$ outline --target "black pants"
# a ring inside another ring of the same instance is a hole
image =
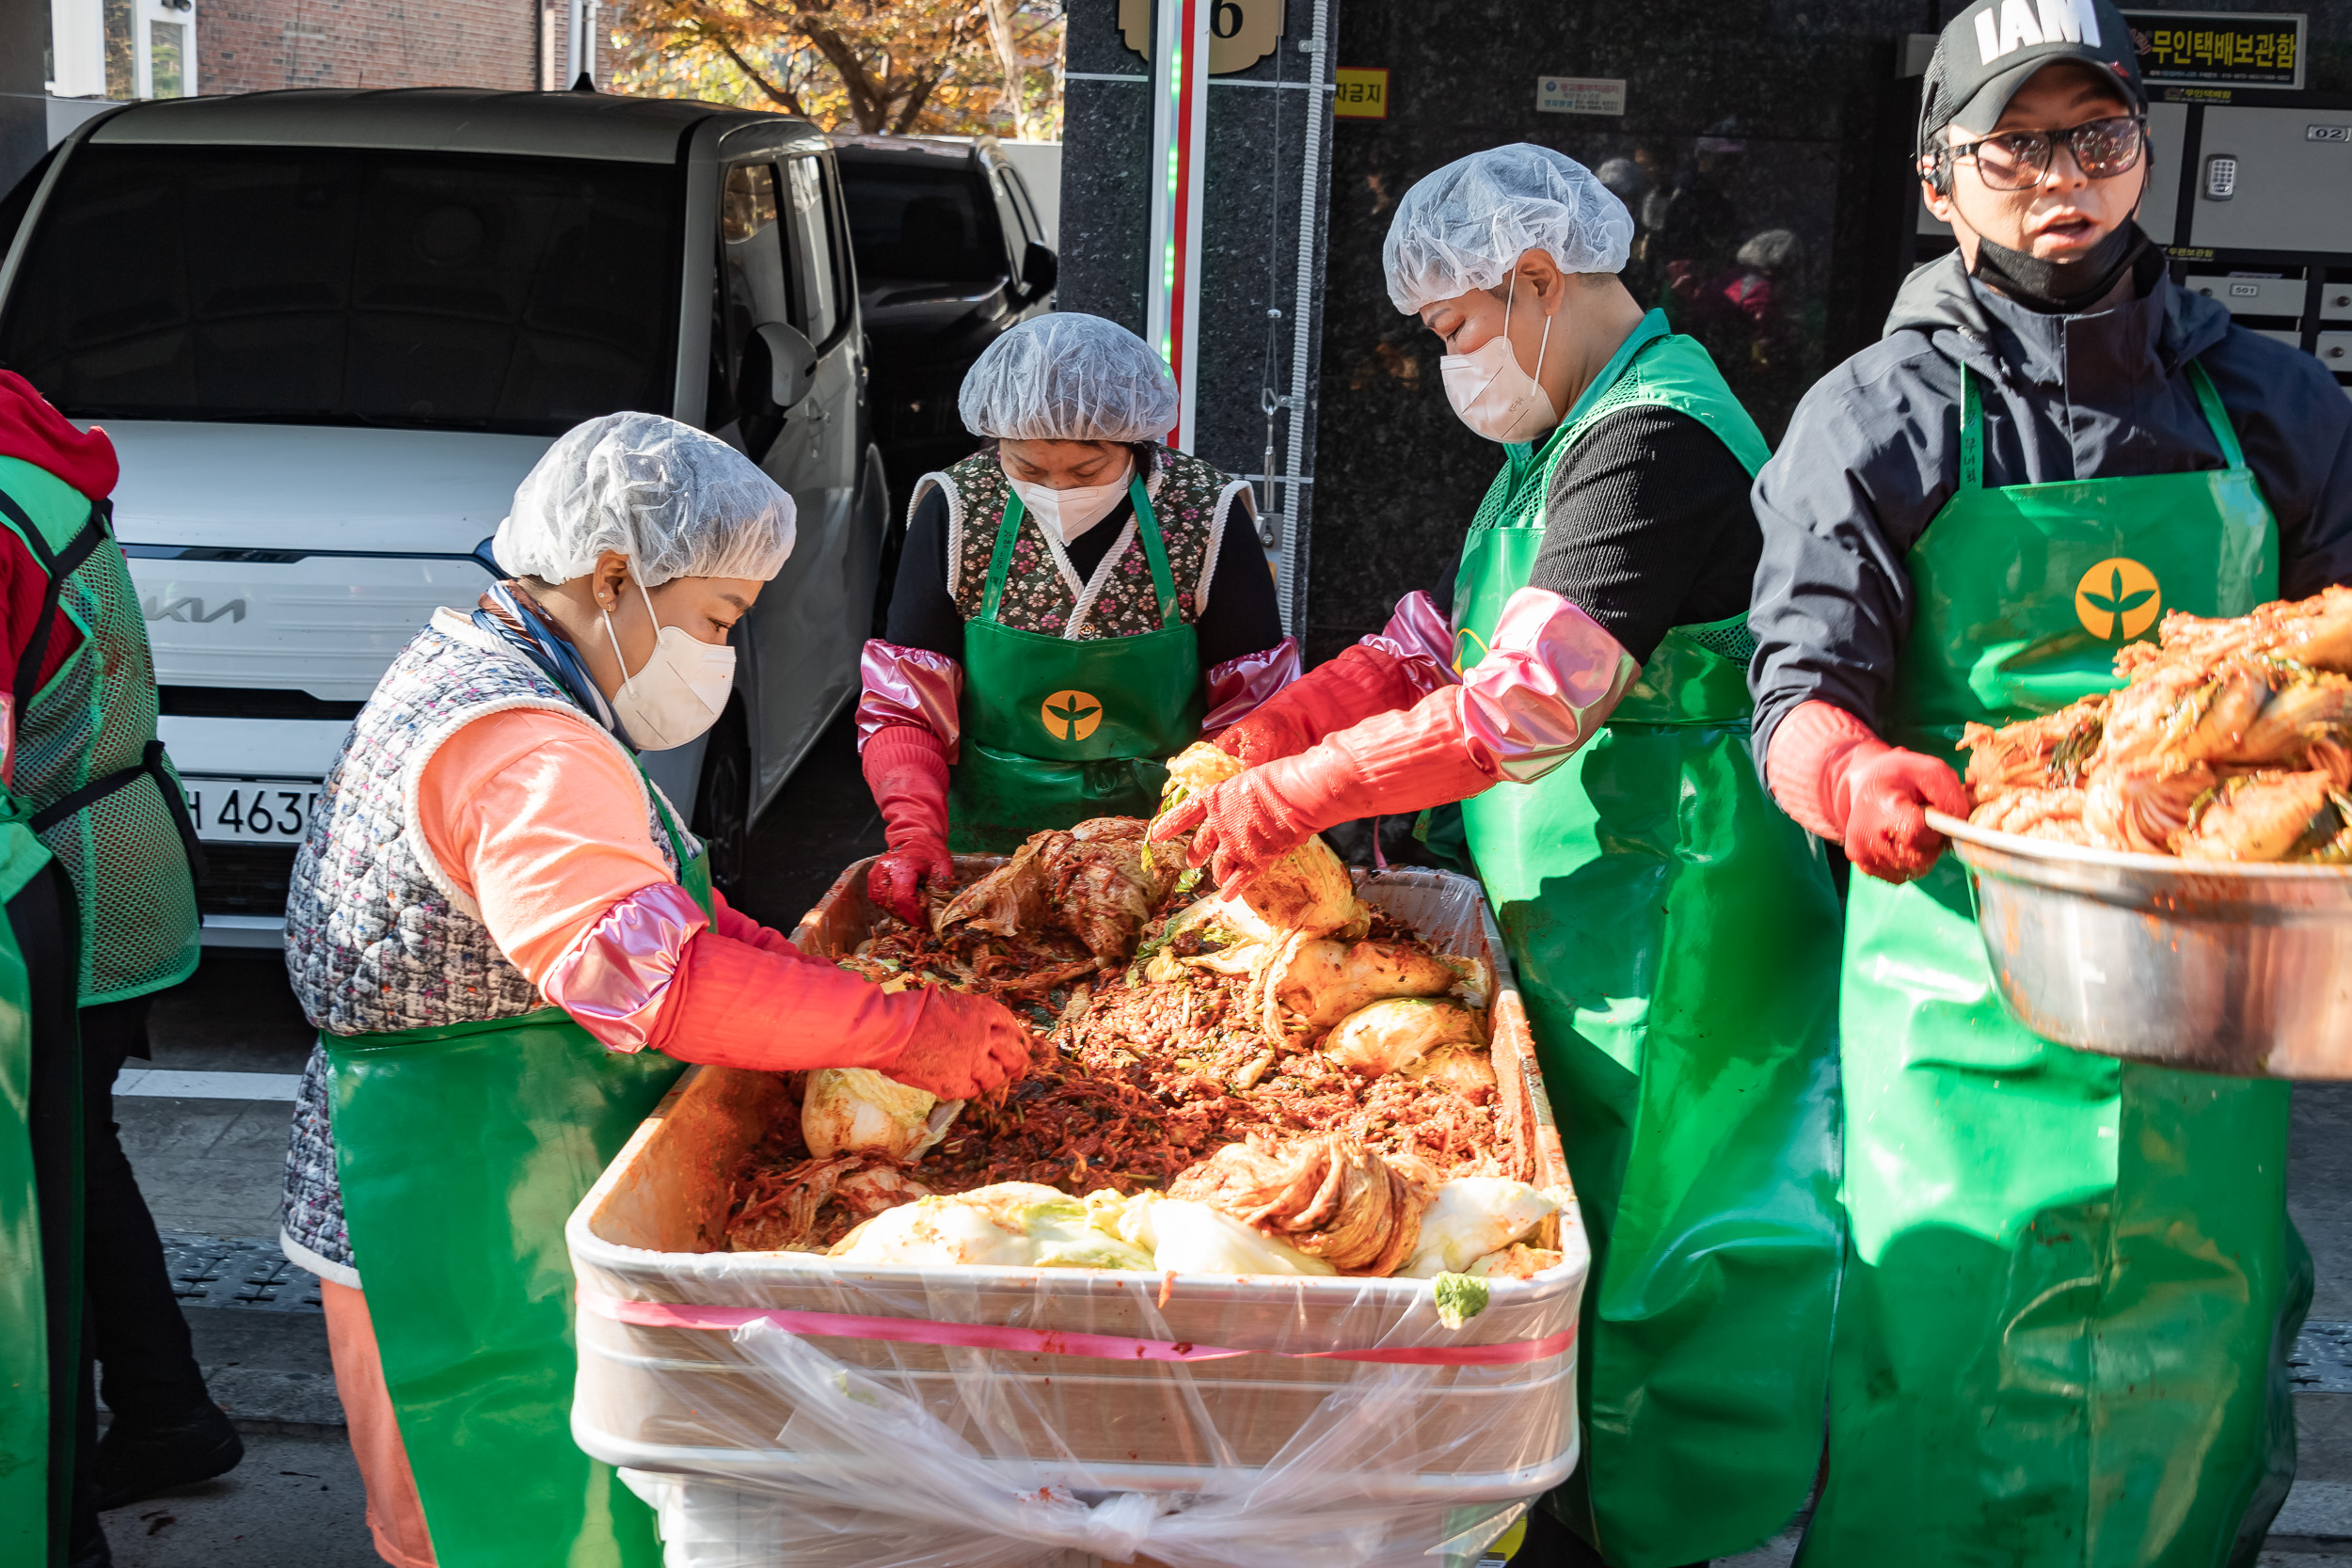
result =
[[[1511,1568],[1606,1568],[1605,1559],[1538,1501],[1528,1513],[1528,1531],[1523,1544],[1512,1560]],[[1704,1562],[1690,1568],[1708,1568]]]
[[[84,1152],[80,1058],[75,1005],[78,914],[72,890],[61,868],[52,862],[6,904],[6,918],[28,970],[31,1053],[28,1120],[40,1211],[51,1404],[49,1432],[50,1561],[65,1561],[69,1538],[77,1545],[97,1536],[98,1523],[86,1484],[96,1433],[91,1353],[82,1283],[82,1160]]]
[[[195,1355],[189,1329],[172,1291],[156,1227],[121,1147],[112,1111],[112,1085],[126,1057],[148,1055],[147,1018],[151,998],[142,997],[81,1009],[86,1157],[86,1275],[93,1345],[101,1371],[98,1388],[116,1421],[140,1426],[179,1424],[190,1419],[211,1404]]]

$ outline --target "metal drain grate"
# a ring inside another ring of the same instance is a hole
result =
[[[175,1296],[185,1306],[280,1312],[323,1312],[318,1278],[287,1260],[274,1240],[231,1239],[180,1233],[167,1233],[160,1237]]]
[[[2296,1393],[2352,1393],[2352,1323],[2307,1321],[2289,1358],[2290,1381]]]

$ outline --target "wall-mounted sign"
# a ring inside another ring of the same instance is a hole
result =
[[[1623,116],[1627,111],[1627,82],[1623,79],[1582,78],[1547,75],[1538,78],[1538,107],[1539,112],[1611,116]]]
[[[1334,117],[1345,119],[1386,119],[1389,116],[1389,70],[1385,68],[1340,68],[1335,71]]]
[[[2303,59],[2307,17],[2304,13],[2221,13],[2130,10],[2122,13],[2133,32],[2144,80],[2153,87],[2172,85],[2225,86],[2243,88],[2300,89],[2304,84]]]
[[[1278,47],[1284,24],[1285,0],[1201,0],[1210,7],[1208,69],[1211,75],[1241,71],[1257,63]],[[1120,0],[1118,18],[1122,38],[1129,48],[1149,61],[1152,27],[1152,0]]]

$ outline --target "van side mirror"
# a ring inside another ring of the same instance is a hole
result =
[[[771,381],[769,395],[776,410],[789,410],[808,396],[813,388],[817,368],[818,354],[803,333],[787,324],[770,322],[755,326],[755,335],[768,354]]]
[[[1041,243],[1032,240],[1026,244],[1022,267],[1021,281],[1025,296],[1032,300],[1041,298],[1054,288],[1057,280],[1057,252]]]

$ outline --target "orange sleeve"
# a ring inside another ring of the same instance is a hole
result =
[[[425,841],[450,882],[477,901],[485,923],[507,958],[536,985],[579,935],[616,902],[647,886],[675,879],[655,845],[636,770],[610,741],[580,721],[546,709],[517,709],[492,714],[465,724],[443,743],[419,775],[417,814]]]

